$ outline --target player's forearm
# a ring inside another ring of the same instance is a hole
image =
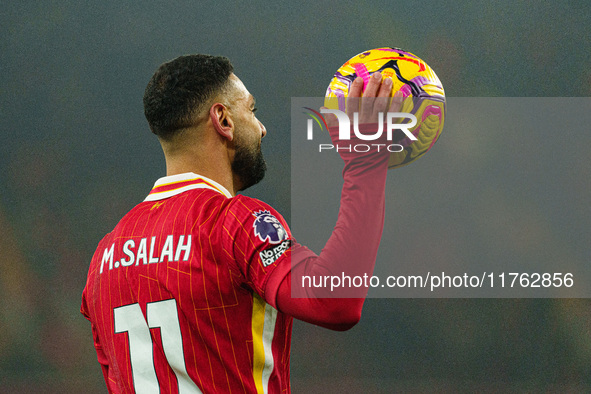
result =
[[[355,167],[355,163],[347,163],[344,172],[344,183],[341,196],[339,213],[336,225],[328,241],[313,265],[309,264],[304,266],[305,270],[301,269],[296,269],[294,273],[296,279],[304,275],[310,276],[315,275],[325,277],[329,276],[350,277],[372,275],[383,228],[385,205],[385,187],[387,167],[385,161],[381,158],[380,162],[372,161],[368,166],[367,162],[362,166]],[[368,289],[364,287],[333,287],[323,286],[295,289],[308,297],[331,297],[365,297]],[[296,261],[293,266],[297,267]],[[303,284],[298,281],[298,285]]]
[[[277,305],[280,310],[302,320],[334,330],[345,330],[354,326],[360,319],[364,299],[367,294],[367,287],[359,287],[351,286],[341,281],[344,286],[334,287],[331,278],[351,278],[373,274],[377,252],[383,228],[385,204],[385,187],[387,167],[387,157],[381,156],[369,161],[348,161],[343,172],[344,180],[337,222],[333,232],[319,256],[308,257],[301,261],[292,261],[292,270],[282,283],[277,295]],[[323,285],[310,286],[311,282]]]
[[[339,214],[336,225],[327,243],[319,256],[322,263],[329,264],[328,269],[336,274],[344,274],[348,276],[372,275],[383,229],[385,206],[385,187],[388,168],[389,153],[385,149],[381,150],[373,148],[368,152],[360,152],[348,151],[347,147],[363,142],[356,137],[352,135],[350,140],[339,140],[338,135],[338,128],[333,127],[328,130],[335,145],[343,148],[339,152],[345,163],[343,171],[343,186],[341,194]],[[365,297],[368,288],[361,288],[359,292],[345,288],[337,289],[337,293],[331,296],[344,297]],[[374,124],[361,124],[360,128],[362,133],[372,132],[378,126]],[[387,142],[384,136],[375,141],[377,146],[383,145]]]
[[[343,273],[354,276],[366,274],[370,275],[373,271],[380,241],[382,235],[385,211],[385,188],[387,167],[385,161],[383,159],[361,167],[354,167],[354,163],[348,163],[343,173],[344,177],[344,183],[341,196],[338,219],[332,234],[319,256],[329,270],[337,274]]]

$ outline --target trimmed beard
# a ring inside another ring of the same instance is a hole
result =
[[[265,160],[262,153],[260,143],[255,147],[249,147],[240,139],[236,139],[235,153],[231,168],[233,172],[241,181],[241,187],[238,191],[244,190],[260,182],[264,178],[267,167]]]

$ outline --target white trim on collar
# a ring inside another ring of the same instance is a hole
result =
[[[228,190],[220,184],[215,181],[203,176],[191,172],[189,173],[177,174],[160,178],[156,181],[152,190],[170,184],[201,180],[203,182],[186,185],[181,187],[159,192],[151,193],[146,197],[144,201],[156,201],[174,196],[188,190],[203,188],[211,189],[220,193],[231,199],[233,197]]]

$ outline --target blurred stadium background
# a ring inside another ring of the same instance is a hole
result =
[[[359,1],[352,4],[322,1],[280,2],[216,2],[212,1],[138,2],[101,2],[56,0],[5,2],[0,12],[0,257],[0,393],[101,393],[106,391],[92,345],[89,323],[79,314],[80,295],[85,282],[88,262],[100,238],[132,207],[142,199],[165,169],[159,146],[143,118],[142,97],[146,83],[159,64],[180,54],[201,52],[228,56],[250,91],[257,97],[258,115],[269,131],[263,148],[270,168],[266,181],[246,193],[267,201],[290,218],[290,97],[322,96],[334,71],[350,57],[366,49],[393,45],[419,55],[437,71],[449,97],[587,97],[591,95],[591,4],[586,1],[467,1],[421,2]],[[591,392],[591,303],[587,300],[549,300],[443,299],[433,300],[369,299],[361,323],[348,333],[335,333],[296,322],[292,350],[292,384],[294,392],[326,393],[455,392]],[[582,230],[589,228],[589,155],[585,156],[565,181],[567,195],[580,201],[572,218]],[[564,248],[572,239],[560,236],[569,223],[549,226],[546,240]],[[505,212],[519,212],[524,202],[491,198],[485,201],[491,213],[502,203]],[[441,217],[429,232],[445,231],[443,223],[453,220],[453,210],[443,208]],[[590,261],[588,230],[577,246],[581,258]],[[538,173],[542,185],[545,173]],[[524,157],[523,162],[540,158]],[[467,178],[466,191],[473,180]]]

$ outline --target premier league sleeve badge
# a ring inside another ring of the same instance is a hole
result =
[[[268,242],[272,244],[278,244],[287,239],[288,237],[288,233],[277,218],[267,210],[261,210],[263,211],[254,212],[253,214],[256,218],[253,225],[255,235],[263,242]]]

